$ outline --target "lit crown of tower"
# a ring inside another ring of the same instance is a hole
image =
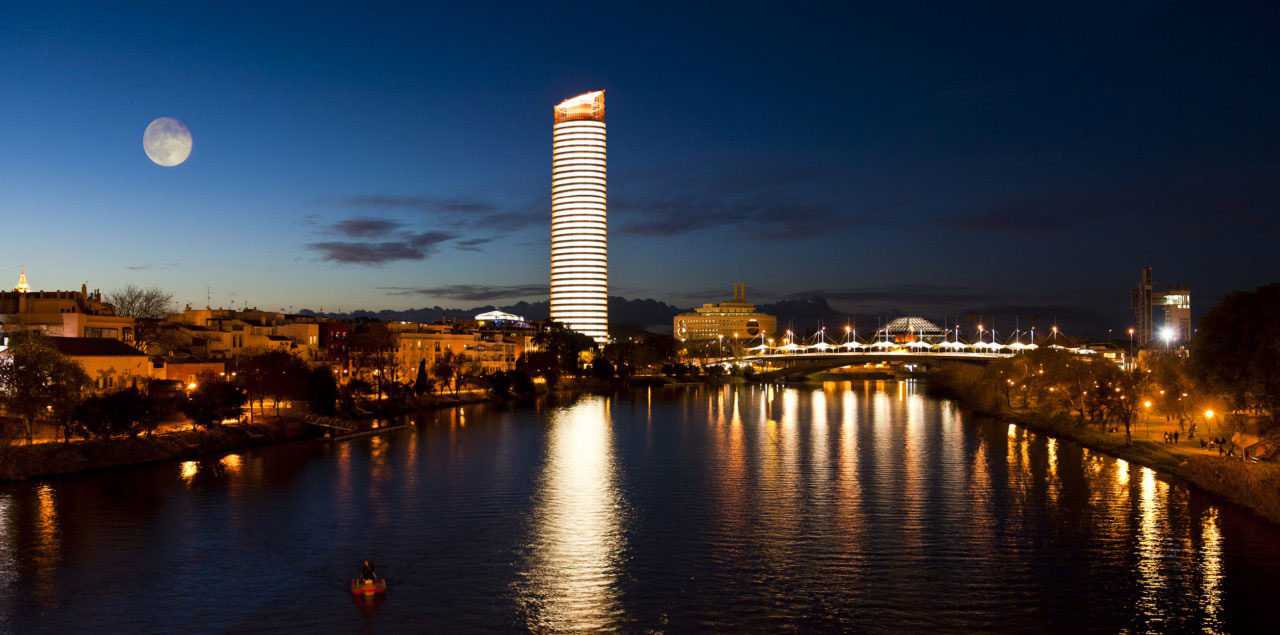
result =
[[[22,269],[20,272],[17,285],[14,290],[19,293],[27,293],[31,290],[26,276],[25,269]]]

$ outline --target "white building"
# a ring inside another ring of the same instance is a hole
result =
[[[606,138],[604,91],[593,91],[566,100],[554,107],[550,281],[550,318],[600,342],[608,340],[608,322]]]

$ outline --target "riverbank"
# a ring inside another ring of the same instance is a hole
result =
[[[303,415],[291,413],[280,416],[259,415],[260,422],[203,429],[181,430],[133,438],[43,443],[0,447],[0,482],[32,480],[155,462],[190,459],[276,444],[323,438],[339,440],[388,432],[404,426],[370,427],[372,418],[342,420],[351,424],[351,431],[334,437],[325,435],[325,429],[309,425]],[[413,414],[482,403],[505,403],[511,400],[496,398],[486,392],[464,391],[457,394],[436,394],[388,417],[396,419],[413,419]],[[589,384],[565,382],[542,395],[556,399],[569,399],[591,388]]]
[[[1076,442],[1084,447],[1120,458],[1137,465],[1148,467],[1245,508],[1276,524],[1280,524],[1280,466],[1272,463],[1248,463],[1237,458],[1229,459],[1201,449],[1190,442],[1178,445],[1137,438],[1126,444],[1123,432],[1106,432],[1101,427],[1081,423],[1071,416],[1028,409],[1009,408],[996,402],[975,398],[977,392],[948,384],[944,376],[933,376],[925,386],[933,394],[956,401],[965,409],[980,415],[1011,421],[1026,428]]]
[[[292,417],[282,417],[269,423],[227,426],[207,430],[201,429],[132,438],[13,446],[0,448],[0,481],[16,481],[50,477],[160,461],[184,459],[303,439],[313,434],[302,420]]]

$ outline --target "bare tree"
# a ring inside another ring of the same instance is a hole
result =
[[[124,288],[108,293],[107,302],[113,306],[117,314],[138,319],[150,319],[155,320],[164,318],[172,309],[173,295],[157,287],[142,288],[131,284]]]

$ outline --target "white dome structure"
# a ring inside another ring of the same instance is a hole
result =
[[[921,340],[928,341],[934,341],[945,338],[945,331],[927,319],[914,316],[895,318],[876,333],[877,338],[901,341]]]

